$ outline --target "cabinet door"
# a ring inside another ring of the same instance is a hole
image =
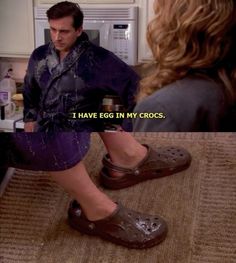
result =
[[[33,0],[0,0],[0,34],[1,38],[0,45],[0,57],[25,57],[29,56],[32,51],[34,47],[33,24]]]
[[[81,4],[98,4],[109,3],[114,4],[119,3],[117,4],[122,3],[134,3],[135,0],[83,0],[75,1],[77,0],[72,0],[70,1],[75,2]],[[36,4],[54,4],[58,2],[60,2],[60,0],[36,0]]]
[[[152,54],[147,42],[146,37],[147,26],[154,16],[154,14],[153,5],[155,0],[141,0],[140,22],[139,27],[140,25],[139,44],[139,61],[141,62],[149,60],[153,59],[152,58]]]

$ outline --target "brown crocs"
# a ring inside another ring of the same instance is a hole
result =
[[[72,201],[69,208],[68,213],[69,224],[74,228],[78,230],[82,233],[99,236],[103,239],[110,241],[116,244],[124,246],[130,248],[138,248],[136,249],[148,248],[158,244],[165,239],[167,232],[167,226],[164,220],[156,216],[145,215],[126,208],[119,204],[117,205],[117,209],[110,216],[98,221],[89,221],[83,213],[80,206],[76,201]]]
[[[156,151],[147,145],[143,145],[148,148],[147,154],[143,160],[135,167],[131,168],[120,167],[113,164],[110,159],[108,154],[104,156],[103,161],[103,167],[101,171],[100,177],[100,181],[103,186],[109,189],[120,189],[128,187],[134,185],[143,181],[161,177],[170,175],[178,172],[188,168],[191,162],[191,155],[185,149],[178,147],[159,147]],[[113,177],[109,175],[109,170],[120,172],[125,174],[120,177]]]

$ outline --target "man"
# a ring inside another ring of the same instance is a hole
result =
[[[91,43],[83,29],[83,14],[78,5],[67,1],[58,3],[48,10],[47,14],[50,27],[51,38],[51,42],[36,49],[31,56],[29,63],[24,85],[24,113],[25,131],[101,131],[104,129],[102,121],[96,118],[86,119],[76,119],[70,118],[74,112],[86,113],[97,112],[101,110],[102,99],[107,95],[115,95],[119,96],[123,104],[128,111],[134,107],[134,97],[139,79],[136,73],[112,53]],[[129,125],[126,121],[124,128],[129,129]]]

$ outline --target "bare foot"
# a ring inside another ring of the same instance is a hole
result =
[[[128,154],[130,153],[124,154],[123,158],[117,158],[116,156],[114,157],[110,160],[114,165],[119,166],[125,168],[133,168],[137,166],[145,157],[147,154],[147,149],[144,145],[143,148],[136,153],[134,154]],[[124,173],[117,171],[110,170],[108,174],[112,177],[121,177],[125,174]]]
[[[103,219],[109,216],[116,210],[117,206],[117,204],[111,201],[106,204],[97,205],[92,207],[84,208],[81,206],[83,211],[87,218],[87,219],[91,221],[95,221]]]

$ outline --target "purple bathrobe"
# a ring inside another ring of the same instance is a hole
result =
[[[0,133],[0,168],[9,167],[14,167],[23,169],[47,171],[56,171],[69,169],[82,160],[89,148],[90,137],[90,133],[62,132],[58,133]]]

